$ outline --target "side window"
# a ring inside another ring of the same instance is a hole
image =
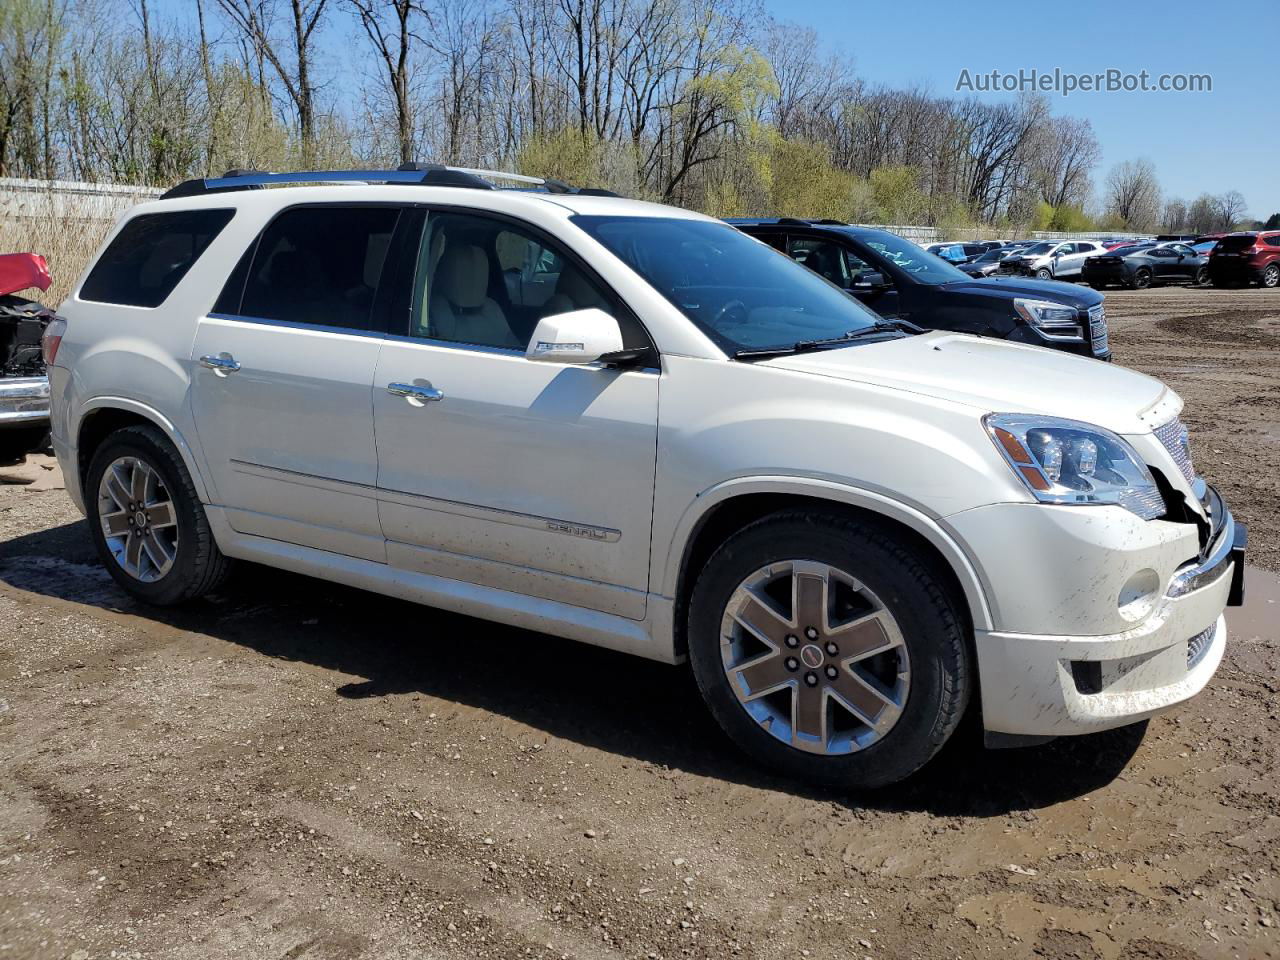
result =
[[[1266,243],[1271,246],[1280,247],[1280,234],[1276,234],[1266,238]]]
[[[505,221],[474,214],[430,213],[419,248],[414,297],[410,309],[410,335],[445,342],[524,351],[542,317],[595,307],[619,319],[626,347],[648,346],[648,337],[624,311],[617,309],[613,298],[549,240],[532,231]]]
[[[1073,243],[1063,243],[1056,249],[1055,253],[1065,256],[1077,252],[1077,245]]]
[[[371,312],[383,264],[399,212],[396,207],[314,207],[300,207],[284,211],[263,231],[245,281],[243,298],[239,312],[245,316],[311,325],[366,330],[371,328]]]
[[[99,257],[82,286],[79,295],[81,299],[98,302],[152,308],[161,305],[212,241],[233,217],[234,209],[203,209],[140,215],[128,221]]]
[[[798,262],[838,286],[846,289],[851,283],[849,267],[845,259],[842,247],[832,241],[814,238],[788,237],[787,253]]]

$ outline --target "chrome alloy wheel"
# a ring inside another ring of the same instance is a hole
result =
[[[118,564],[132,577],[143,582],[156,582],[170,570],[177,554],[178,538],[176,508],[158,473],[141,459],[126,455],[113,461],[103,473],[98,488],[98,513],[106,544]]]
[[[749,575],[730,596],[721,623],[721,651],[723,666],[734,694],[748,714],[776,739],[806,752],[827,755],[849,754],[875,744],[892,729],[904,709],[911,681],[908,651],[895,618],[872,592],[848,573],[818,561],[796,560],[776,562]]]

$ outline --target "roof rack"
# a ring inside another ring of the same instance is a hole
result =
[[[166,199],[263,188],[272,185],[319,183],[407,184],[475,189],[506,189],[544,191],[549,193],[591,196],[619,196],[614,192],[597,188],[577,188],[558,180],[484,169],[445,166],[431,163],[409,162],[400,165],[396,170],[305,171],[276,173],[245,169],[230,169],[220,177],[183,181],[164,193],[160,199]],[[490,181],[509,182],[515,186],[499,186]]]

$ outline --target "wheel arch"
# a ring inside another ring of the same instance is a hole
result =
[[[992,629],[993,617],[979,574],[960,544],[935,521],[915,508],[882,495],[831,482],[781,477],[732,480],[707,491],[687,509],[678,525],[663,581],[663,594],[674,598],[674,643],[678,657],[687,651],[685,632],[688,599],[698,572],[719,544],[736,531],[762,517],[789,508],[810,507],[873,520],[903,533],[934,561],[939,571],[948,579],[958,600],[962,602],[971,625],[977,629]]]
[[[210,500],[193,451],[178,428],[166,417],[154,408],[135,400],[121,397],[104,396],[92,399],[84,404],[72,432],[75,438],[77,485],[82,497],[85,474],[95,451],[105,438],[117,430],[136,425],[147,425],[159,429],[178,452],[186,467],[201,502],[208,504]]]

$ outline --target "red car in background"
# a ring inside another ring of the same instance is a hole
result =
[[[1208,268],[1211,281],[1216,288],[1257,282],[1263,288],[1280,288],[1280,231],[1251,231],[1228,234],[1219,239],[1210,254]]]

